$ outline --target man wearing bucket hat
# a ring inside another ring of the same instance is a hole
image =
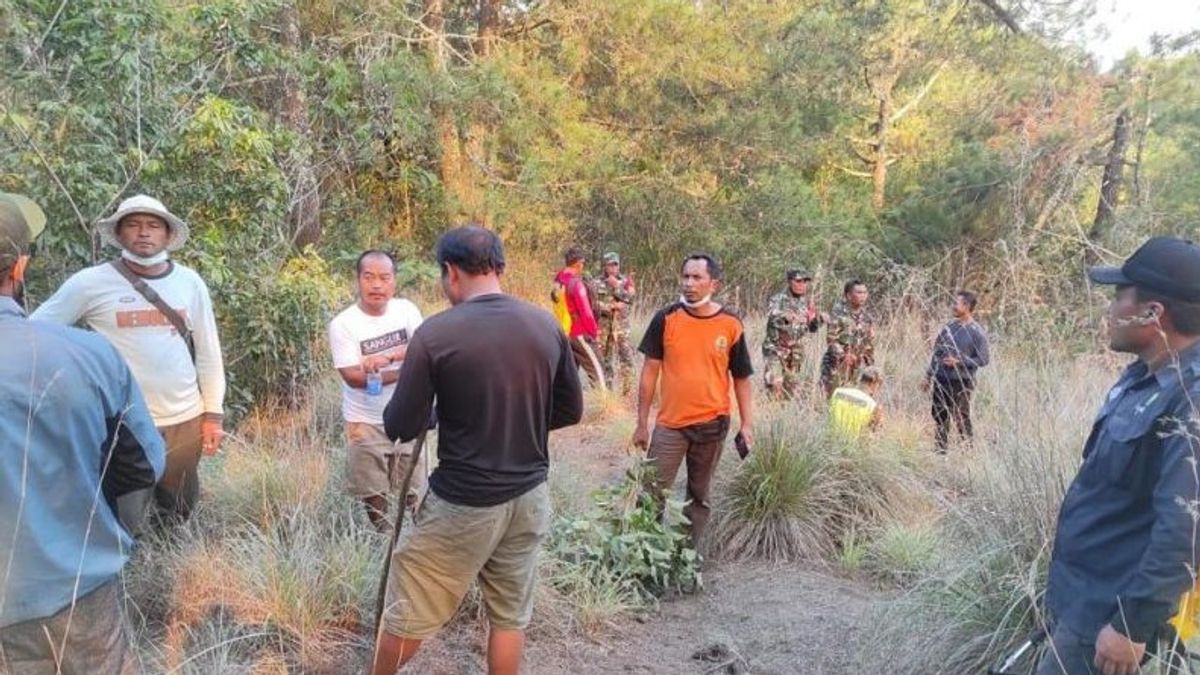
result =
[[[809,293],[813,275],[802,269],[791,269],[786,274],[787,288],[770,299],[768,307],[765,336],[762,347],[765,366],[765,385],[772,398],[794,398],[799,395],[804,346],[803,338],[810,333],[815,333],[825,321],[825,315],[818,310]]]
[[[603,255],[603,270],[600,279],[595,284],[596,305],[598,309],[600,357],[610,386],[616,386],[614,377],[617,373],[614,358],[619,366],[622,392],[627,394],[633,387],[633,350],[630,340],[630,325],[629,312],[636,292],[632,275],[622,274],[620,256],[615,252],[609,252]]]
[[[1200,457],[1196,404],[1200,406],[1200,247],[1178,238],[1156,237],[1145,242],[1121,267],[1092,267],[1088,275],[1096,284],[1116,286],[1107,314],[1111,349],[1136,356],[1109,392],[1095,420],[1083,450],[1083,462],[1060,507],[1045,602],[1050,621],[1050,641],[1037,670],[1040,675],[1127,674],[1137,673],[1147,650],[1177,608],[1181,596],[1193,586],[1198,559],[1195,512],[1198,489],[1195,463]]]
[[[133,490],[153,486],[164,467],[164,447],[127,365],[108,342],[94,333],[27,319],[17,301],[32,243],[46,223],[40,208],[26,198],[0,193],[0,343],[5,347],[0,363],[0,506],[0,673],[131,674],[139,670],[122,612],[118,575],[128,559],[132,542],[114,513],[115,500]]]
[[[168,448],[166,473],[153,494],[162,515],[188,518],[199,496],[198,467],[200,456],[216,454],[222,439],[223,402],[226,386],[220,343],[208,287],[196,272],[170,260],[169,253],[182,247],[188,236],[188,226],[153,197],[139,195],[123,200],[114,214],[96,223],[103,242],[121,249],[121,258],[76,272],[31,317],[66,324],[82,323],[108,338],[129,364]],[[145,508],[132,498],[121,504],[123,518],[135,529]]]

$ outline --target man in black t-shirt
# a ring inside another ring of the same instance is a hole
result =
[[[436,396],[439,425],[438,465],[429,479],[430,492],[416,514],[414,528],[394,549],[373,673],[391,674],[414,655],[422,641],[436,634],[452,617],[472,582],[478,577],[489,617],[489,673],[518,673],[526,628],[531,616],[537,552],[551,525],[548,486],[548,431],[578,423],[583,411],[582,390],[570,346],[552,314],[503,293],[499,280],[505,265],[502,244],[495,233],[472,225],[451,230],[441,237],[437,248],[443,291],[454,307],[425,321],[412,337],[393,397],[384,412],[384,427],[390,439],[413,440],[426,425]]]

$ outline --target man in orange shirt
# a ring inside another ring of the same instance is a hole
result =
[[[747,451],[753,443],[751,378],[753,370],[741,319],[711,299],[720,286],[721,267],[709,254],[692,254],[685,259],[681,273],[681,300],[659,311],[652,320],[638,349],[645,355],[639,386],[637,426],[632,441],[638,447],[648,449],[647,456],[657,470],[655,489],[660,500],[672,486],[681,463],[686,459],[688,500],[683,513],[690,520],[693,545],[698,547],[710,513],[709,489],[730,424],[731,385],[737,400],[740,422],[739,435]],[[652,437],[648,425],[650,407],[661,375],[661,399]]]

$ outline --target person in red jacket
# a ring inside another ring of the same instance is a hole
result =
[[[577,364],[585,370],[592,385],[604,387],[604,379],[599,360],[596,355],[596,347],[599,330],[598,323],[593,312],[587,280],[582,276],[586,260],[582,250],[576,247],[569,247],[564,254],[564,267],[555,277],[556,284],[562,288],[565,294],[566,304],[571,320],[569,335],[571,347]]]

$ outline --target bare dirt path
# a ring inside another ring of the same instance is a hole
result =
[[[872,603],[871,593],[853,583],[798,568],[760,565],[726,565],[705,574],[705,589],[702,593],[664,602],[659,611],[639,618],[604,640],[581,644],[567,653],[551,645],[531,644],[527,659],[530,673],[734,673],[838,675],[853,672],[848,653]]]
[[[725,673],[840,675],[856,672],[850,656],[860,630],[870,625],[869,614],[879,594],[862,584],[818,571],[810,565],[785,565],[717,563],[706,566],[703,592],[666,600],[656,609],[624,620],[621,624],[592,639],[560,636],[553,626],[532,626],[524,670],[533,675],[624,673],[704,674]],[[586,425],[555,434],[553,446],[554,462],[578,477],[578,496],[619,477],[628,464],[622,440],[610,426]],[[430,642],[406,672],[457,675],[484,673],[485,638],[481,622],[467,621]]]

